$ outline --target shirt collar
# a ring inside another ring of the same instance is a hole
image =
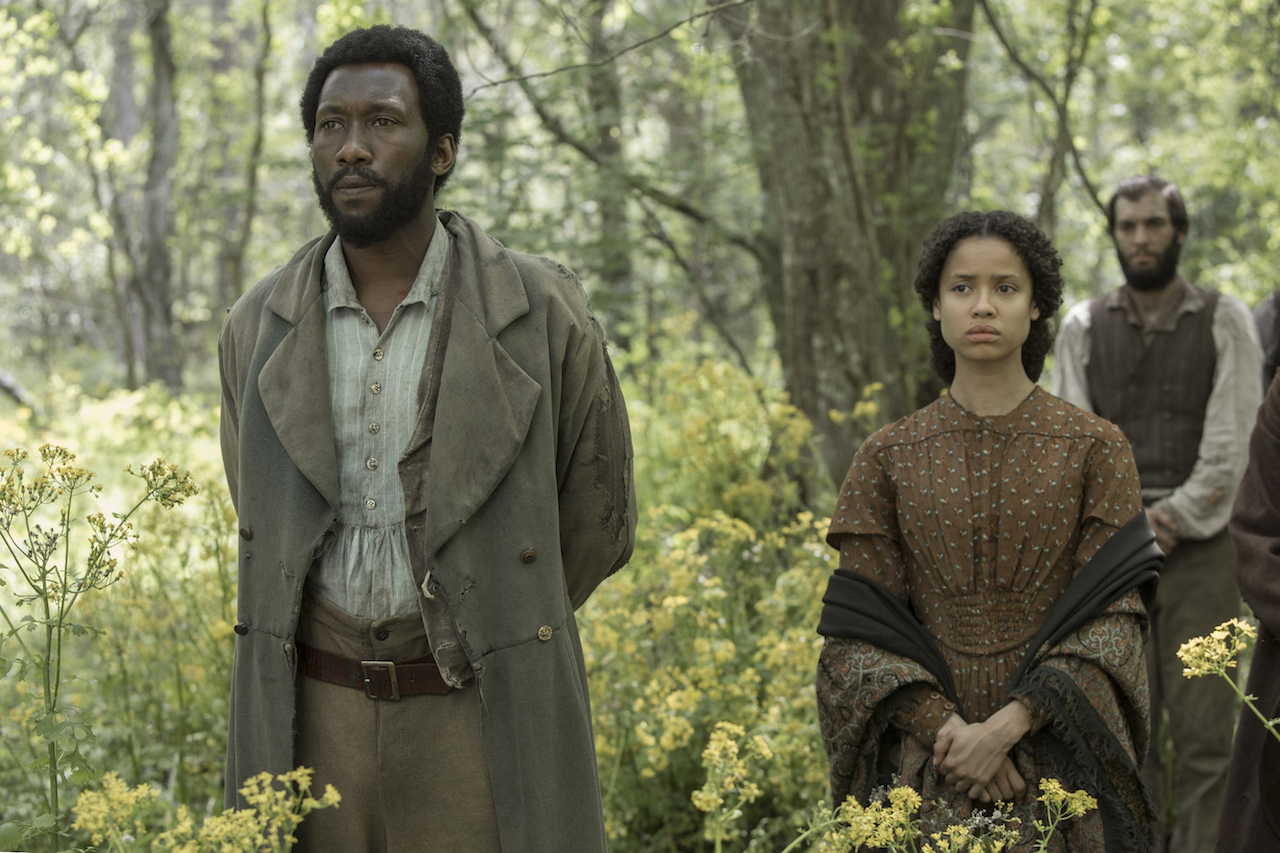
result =
[[[439,291],[452,237],[442,223],[438,222],[414,282],[401,304],[425,303]],[[337,308],[363,309],[356,296],[341,244],[341,239],[337,238],[327,252],[324,261],[326,300],[327,310],[332,311]]]
[[[1191,286],[1182,276],[1178,275],[1168,286],[1177,291],[1178,295],[1170,301],[1169,306],[1162,314],[1153,320],[1145,330],[1153,332],[1171,332],[1175,330],[1182,315],[1196,312],[1204,308],[1206,304],[1205,298],[1197,288]],[[1124,310],[1130,323],[1140,329],[1144,328],[1142,313],[1139,310],[1130,285],[1125,285],[1108,293],[1104,298],[1105,308]]]

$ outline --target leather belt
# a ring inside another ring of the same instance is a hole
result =
[[[429,694],[440,695],[448,693],[453,689],[443,678],[436,663],[430,655],[405,662],[348,659],[329,652],[298,644],[299,670],[304,675],[324,682],[361,690],[372,700],[384,700],[397,701],[404,696]]]

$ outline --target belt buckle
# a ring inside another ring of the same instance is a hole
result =
[[[364,687],[367,697],[373,700],[381,700],[388,699],[392,701],[398,701],[401,697],[396,672],[395,663],[391,661],[366,660],[360,662],[364,675]],[[372,681],[373,673],[379,670],[386,671],[390,683],[391,695],[387,697],[375,695],[372,688]]]

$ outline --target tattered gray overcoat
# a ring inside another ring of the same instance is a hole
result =
[[[442,222],[455,239],[446,274],[455,289],[437,395],[419,394],[419,422],[398,467],[405,498],[406,528],[414,569],[449,606],[479,687],[484,741],[504,852],[588,853],[605,849],[586,674],[572,610],[631,556],[636,515],[628,423],[618,383],[584,292],[572,273],[552,261],[508,251],[462,215],[444,212]],[[294,767],[295,640],[304,580],[338,518],[339,490],[325,346],[323,259],[333,233],[305,246],[284,266],[255,285],[231,309],[220,339],[223,457],[241,528],[238,616],[227,760],[228,805],[245,778],[262,771],[282,773]],[[435,398],[434,418],[424,404]]]

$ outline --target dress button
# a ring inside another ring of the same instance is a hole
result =
[[[252,531],[247,528],[240,528],[239,533],[240,536],[243,540],[248,541],[252,540],[253,536]]]
[[[374,349],[373,355],[374,359],[380,361],[384,358],[384,351],[380,348]]]
[[[389,636],[390,631],[386,628],[380,628],[375,632],[375,636],[377,640],[381,641],[385,641]]]
[[[536,558],[536,552],[532,549],[528,549],[523,552],[520,559],[526,564],[534,562]]]
[[[369,425],[369,432],[372,434],[376,434],[380,432],[380,425],[375,422]]]
[[[376,395],[381,393],[382,387],[380,383],[376,382],[371,384],[370,389],[372,393]]]
[[[371,499],[366,499],[365,504],[365,508],[368,510],[372,510],[376,508],[376,504],[375,500]]]
[[[379,464],[377,458],[369,458],[366,463],[367,468],[372,471],[377,469]]]
[[[552,627],[543,625],[538,632],[538,638],[543,641],[551,639],[553,632]]]

